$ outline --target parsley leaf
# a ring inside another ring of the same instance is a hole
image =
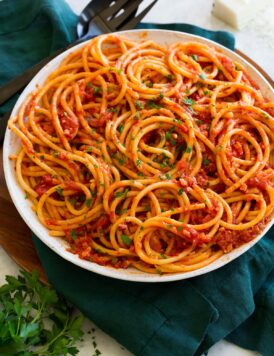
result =
[[[59,185],[56,189],[56,191],[60,197],[63,197],[63,191],[61,187]]]
[[[199,79],[200,77],[203,81],[204,80],[206,79],[206,75],[203,73],[202,73],[199,75]]]
[[[135,107],[136,105],[137,109],[142,110],[144,108],[141,102],[139,101],[135,101]]]
[[[208,166],[211,162],[209,159],[205,158],[204,158],[202,162],[203,166]]]
[[[194,105],[195,103],[196,102],[192,99],[187,97],[185,98],[183,98],[183,103],[187,105]]]
[[[122,123],[118,128],[118,132],[121,133],[122,133],[124,126]]]
[[[1,333],[0,340],[2,354],[23,355],[75,355],[79,352],[75,346],[76,342],[83,334],[82,330],[83,316],[72,317],[72,309],[67,303],[63,297],[59,296],[53,288],[43,285],[39,280],[39,275],[37,271],[30,273],[21,271],[19,277],[6,276],[6,284],[0,287],[0,317]]]
[[[91,197],[89,200],[88,198],[85,202],[85,205],[89,208],[91,205],[91,203],[93,199]]]
[[[121,236],[121,238],[125,245],[130,246],[132,243],[133,242],[131,238],[128,236],[124,234]]]
[[[189,146],[188,145],[185,151],[186,153],[190,153],[192,150],[193,149]]]
[[[71,230],[70,233],[71,238],[75,241],[77,238],[77,236],[74,230]]]

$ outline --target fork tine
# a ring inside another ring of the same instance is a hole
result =
[[[155,4],[157,1],[158,0],[154,0],[147,8],[142,11],[139,15],[135,17],[119,29],[119,31],[133,29],[143,18],[150,10]]]
[[[125,4],[129,1],[127,0],[117,0],[114,5],[111,6],[105,9],[100,13],[100,17],[105,20],[107,20],[108,17],[113,15],[119,11],[123,6]]]
[[[110,26],[115,28],[116,29],[125,21],[129,18],[134,11],[137,10],[137,9],[139,5],[143,0],[136,0],[130,2],[130,5],[124,8],[124,12],[120,15],[111,19],[109,22],[109,24]]]

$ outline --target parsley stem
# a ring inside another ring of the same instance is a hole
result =
[[[38,350],[33,351],[33,354],[36,354],[41,355],[41,352],[48,350],[49,346],[55,342],[62,334],[64,334],[67,328],[69,319],[69,314],[67,313],[66,317],[66,321],[64,326],[62,330],[49,342],[42,347],[37,349]],[[44,355],[46,355],[45,352]]]

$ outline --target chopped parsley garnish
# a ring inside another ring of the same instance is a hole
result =
[[[166,132],[165,136],[166,138],[170,143],[173,147],[176,146],[176,140],[172,138],[172,134],[175,129],[175,126],[172,126],[170,130]]]
[[[88,153],[90,153],[92,151],[92,147],[90,146],[89,146],[85,148],[85,152]]]
[[[187,105],[191,105],[190,106],[195,104],[195,101],[193,99],[186,97],[187,98],[183,98],[183,103]]]
[[[192,151],[192,147],[188,146],[187,147],[185,151],[186,153],[190,153]]]
[[[152,100],[151,100],[145,105],[147,105],[149,109],[159,109],[163,107],[161,104],[158,104],[156,103]]]
[[[70,233],[71,238],[75,241],[77,238],[77,236],[74,230],[71,230]]]
[[[173,76],[170,74],[169,74],[165,77],[170,81],[174,80],[173,79]]]
[[[87,199],[85,203],[85,205],[89,208],[91,206],[92,198],[88,199]]]
[[[160,255],[162,259],[166,259],[167,257],[165,254],[161,253]]]
[[[115,193],[114,197],[117,198],[122,197],[124,195],[126,198],[127,196],[129,191],[127,187],[125,190],[126,191],[120,191]]]
[[[172,178],[169,173],[166,173],[165,176],[167,180],[171,180]]]
[[[101,90],[101,88],[99,87],[94,87],[93,91],[95,95],[99,94]]]
[[[136,162],[137,167],[139,167],[141,163],[141,160],[139,159],[137,159]]]
[[[162,93],[160,93],[158,97],[160,100],[164,98],[164,94]]]
[[[199,125],[203,124],[203,121],[201,120],[196,120],[196,123]]]
[[[139,101],[135,101],[135,104],[138,109],[141,110],[144,108],[141,102]]]
[[[204,90],[204,93],[207,97],[209,93],[209,91],[208,90]]]
[[[184,192],[183,188],[181,188],[178,190],[178,194],[181,196]]]
[[[58,186],[56,189],[56,191],[60,197],[63,197],[63,192],[62,188]]]
[[[138,172],[137,175],[143,177],[145,176],[142,172]]]
[[[86,82],[86,87],[88,88],[92,88],[92,83],[88,82],[87,84]]]
[[[211,162],[209,159],[205,158],[204,158],[202,162],[203,166],[208,166]]]
[[[185,93],[188,94],[190,94],[190,91],[188,87],[186,87]]]
[[[118,128],[119,133],[122,133],[124,126],[122,123]]]
[[[125,245],[130,246],[132,243],[133,242],[131,238],[128,236],[124,234],[121,236],[121,238]]]
[[[111,109],[110,107],[108,111],[111,113],[117,112],[117,109],[113,107],[111,107]]]
[[[198,60],[198,56],[196,55],[191,55],[192,59],[196,61]]]
[[[153,83],[151,81],[147,83],[146,86],[150,88],[154,87],[153,86]]]
[[[120,69],[117,70],[117,74],[120,75],[122,71],[121,67]]]
[[[123,192],[119,191],[121,192],[116,192],[115,194],[115,198],[118,198],[123,196],[124,192]]]
[[[206,79],[206,75],[203,73],[202,73],[199,75],[199,79],[200,77],[203,81],[204,80]]]
[[[76,202],[76,199],[72,198],[69,198],[68,200],[71,205],[74,206],[75,206]]]

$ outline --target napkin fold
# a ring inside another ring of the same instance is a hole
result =
[[[273,267],[274,255],[274,229],[272,228],[261,241],[238,259],[219,269],[202,276],[182,281],[154,284],[126,282],[104,277],[84,270],[66,261],[56,254],[33,235],[34,243],[49,280],[55,288],[107,333],[113,337],[136,355],[148,356],[185,355],[199,355],[221,339],[225,338],[243,347],[259,351],[265,356],[274,356],[274,271]],[[75,36],[76,17],[63,0],[11,0],[0,2],[0,85],[17,75],[50,53],[72,41]],[[234,37],[229,33],[221,31],[208,31],[189,24],[170,24],[166,25],[142,24],[142,28],[162,28],[192,33],[203,36],[220,43],[234,50]],[[0,114],[11,108],[17,98],[13,98],[0,107]]]

